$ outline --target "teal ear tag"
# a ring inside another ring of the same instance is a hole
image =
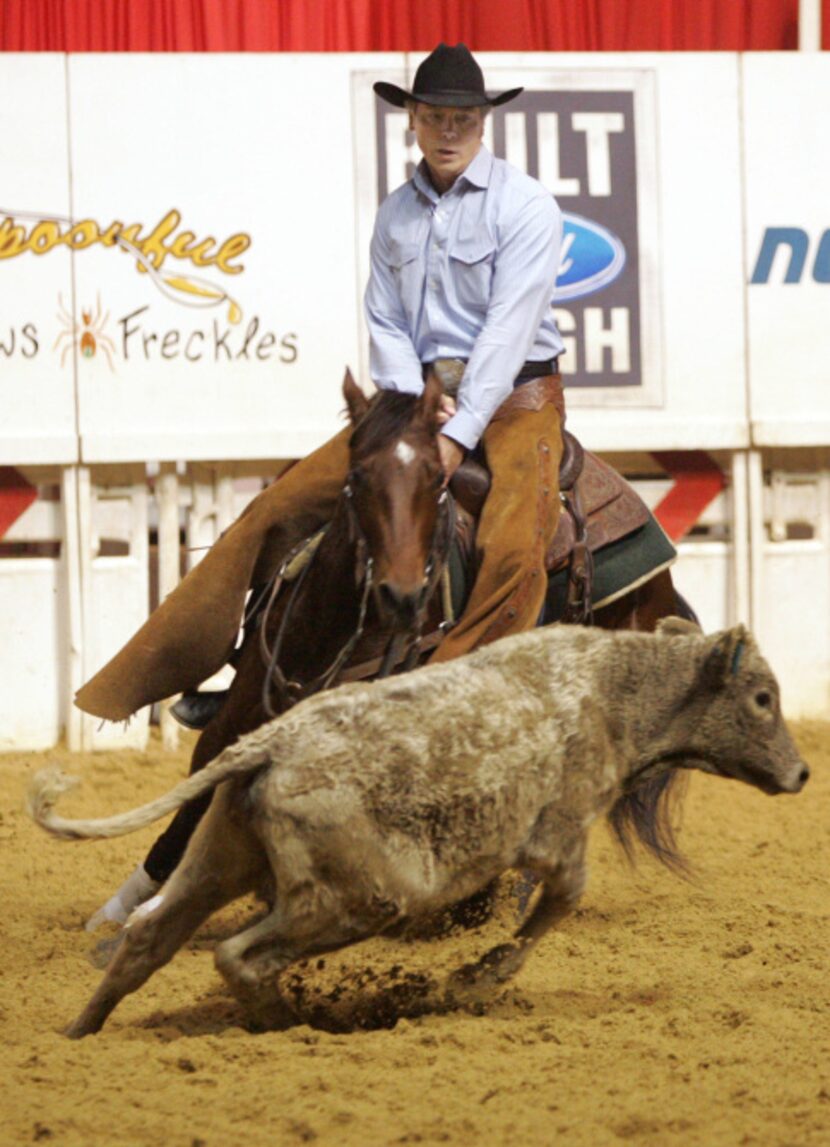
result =
[[[740,640],[736,646],[731,663],[731,675],[737,675],[741,660],[743,655],[745,644],[743,640]]]

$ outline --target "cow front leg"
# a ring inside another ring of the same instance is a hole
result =
[[[138,908],[125,926],[122,940],[98,988],[82,1012],[65,1032],[70,1038],[77,1039],[99,1031],[111,1012],[125,995],[137,990],[154,971],[170,960],[180,946],[213,909],[213,901],[204,897],[183,897],[166,888],[155,897]]]
[[[585,883],[585,869],[581,855],[579,860],[560,865],[553,871],[543,875],[543,885],[540,898],[528,917],[516,932],[514,942],[497,946],[486,953],[477,962],[463,966],[451,976],[449,983],[451,993],[458,993],[463,998],[477,999],[483,993],[496,987],[516,975],[533,949],[547,932],[573,911],[583,892]]]
[[[65,1034],[76,1040],[100,1030],[109,1015],[125,995],[135,991],[160,967],[170,960],[177,950],[212,912],[255,887],[257,875],[261,873],[264,857],[250,833],[232,823],[224,810],[223,791],[197,830],[178,869],[157,895],[136,910],[127,922],[121,943],[96,992]]]

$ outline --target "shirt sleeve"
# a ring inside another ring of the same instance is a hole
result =
[[[474,344],[459,391],[457,413],[443,426],[443,432],[468,449],[474,448],[496,410],[512,391],[513,381],[527,358],[547,309],[551,305],[559,264],[563,227],[561,211],[551,195],[536,196],[523,205],[500,238],[496,251],[490,298],[484,324]]]
[[[370,373],[375,384],[382,389],[388,389],[418,394],[423,388],[421,365],[410,334],[407,319],[395,280],[381,211],[378,215],[370,247],[370,275],[364,299],[364,309],[370,337]]]

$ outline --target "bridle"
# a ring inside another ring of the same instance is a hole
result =
[[[368,541],[355,506],[354,495],[356,469],[351,469],[342,490],[338,505],[343,508],[347,520],[349,541],[355,546],[355,578],[360,597],[356,627],[326,669],[306,684],[287,679],[279,663],[285,637],[301,589],[316,557],[319,545],[294,580],[288,601],[272,646],[268,646],[268,621],[289,568],[303,549],[310,544],[307,540],[291,552],[282,563],[270,587],[267,603],[258,605],[259,645],[265,673],[262,694],[263,707],[269,718],[274,718],[301,700],[333,685],[363,635],[370,594],[374,586],[374,564]],[[399,665],[404,672],[415,666],[421,649],[423,624],[427,605],[447,564],[456,526],[456,510],[454,500],[446,488],[442,488],[437,501],[437,515],[430,546],[425,563],[423,581],[415,609],[415,619],[411,632],[393,634],[388,642],[377,677],[386,677]],[[329,528],[328,524],[319,532],[321,540]],[[276,699],[276,708],[272,702],[272,691]]]

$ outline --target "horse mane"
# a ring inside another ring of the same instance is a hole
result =
[[[381,390],[372,399],[366,412],[357,423],[351,438],[351,449],[354,455],[368,456],[385,446],[389,441],[399,438],[412,423],[416,405],[418,405],[420,396],[412,393],[389,390]]]
[[[677,873],[683,875],[688,873],[688,863],[677,846],[671,815],[685,791],[686,778],[677,769],[672,769],[635,787],[618,798],[608,814],[610,825],[619,843],[630,860],[634,859],[634,842],[635,838],[658,860]]]

